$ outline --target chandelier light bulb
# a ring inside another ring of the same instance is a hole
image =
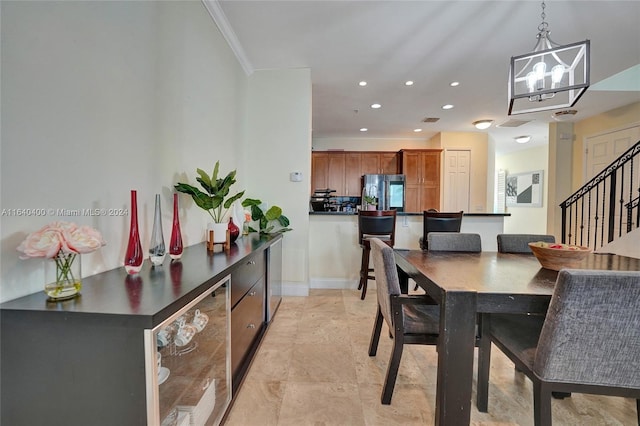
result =
[[[534,92],[536,87],[536,74],[535,76],[534,72],[529,72],[527,75],[526,79],[528,88],[530,92]]]
[[[546,71],[546,64],[543,62],[539,62],[533,66],[533,73],[535,74],[536,80],[536,88],[537,90],[541,90],[545,88],[544,79]]]
[[[552,68],[551,75],[552,79],[553,87],[556,87],[557,84],[561,82],[564,72],[564,67],[561,65],[557,65]]]

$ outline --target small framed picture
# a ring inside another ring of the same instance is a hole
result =
[[[511,207],[542,207],[543,183],[543,170],[507,175],[505,192],[506,198],[506,206]]]

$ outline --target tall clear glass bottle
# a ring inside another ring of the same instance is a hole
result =
[[[163,235],[162,223],[161,204],[160,194],[156,194],[155,199],[155,207],[154,220],[149,251],[150,259],[153,266],[159,266],[163,263],[166,253],[166,248]]]

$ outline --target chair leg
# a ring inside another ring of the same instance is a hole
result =
[[[384,385],[381,399],[381,403],[388,406],[391,402],[393,392],[398,372],[403,350],[403,338],[402,334],[396,331],[394,339],[394,346],[391,354]]]
[[[368,265],[365,265],[366,248],[362,247],[361,265],[359,273],[359,281],[358,290],[361,290],[363,285],[363,280],[364,272],[368,267]]]
[[[369,276],[369,263],[370,249],[364,247],[363,251],[362,262],[360,274],[360,283],[358,289],[362,289],[361,300],[364,300],[366,295],[367,287]]]
[[[637,416],[638,424],[640,426],[640,399],[637,399],[636,402],[637,407],[636,408],[637,412]]]
[[[375,320],[369,348],[369,353],[368,351],[369,356],[374,356],[376,355],[383,322],[383,316],[379,305],[378,304],[377,312]]]
[[[480,333],[480,338],[478,348],[478,361],[477,384],[477,409],[481,412],[488,412],[488,401],[489,381],[490,369],[491,347],[491,341],[487,336],[489,335],[488,330],[489,328],[490,318],[488,314],[482,314],[479,321]]]
[[[551,426],[552,422],[551,399],[551,393],[548,386],[538,380],[534,380],[533,383],[534,405],[534,426]]]

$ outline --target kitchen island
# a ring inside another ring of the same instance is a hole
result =
[[[361,259],[361,249],[358,243],[358,228],[357,213],[349,212],[310,212],[309,253],[309,272],[311,288],[357,288],[359,277],[359,267]],[[504,217],[510,213],[465,213],[462,221],[461,232],[477,233],[481,235],[483,251],[497,251],[496,235],[504,231]],[[398,213],[396,221],[396,236],[395,248],[414,249],[419,249],[419,240],[423,232],[423,213]]]

